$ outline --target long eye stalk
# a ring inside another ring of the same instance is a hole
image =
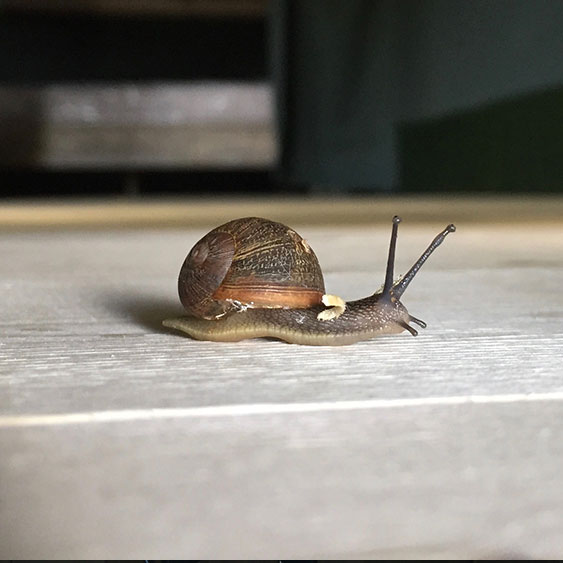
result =
[[[406,289],[418,271],[434,251],[445,239],[448,234],[455,232],[456,228],[453,224],[449,224],[442,232],[438,234],[420,257],[400,281],[392,287],[392,292],[395,297],[399,299]],[[385,287],[387,287],[387,277],[389,273],[389,265],[386,278]],[[395,230],[395,223],[393,227]]]
[[[398,216],[394,216],[393,221],[391,237],[389,249],[385,280],[382,292],[382,296],[389,296],[393,285],[394,267],[396,248],[396,244],[398,232],[398,226],[402,219]]]

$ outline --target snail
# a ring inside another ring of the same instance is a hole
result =
[[[433,252],[455,228],[452,223],[439,233],[407,273],[394,282],[394,266],[399,217],[394,216],[385,279],[383,287],[368,297],[347,303],[339,297],[326,294],[322,273],[316,255],[307,243],[292,229],[280,223],[254,217],[233,220],[214,229],[197,242],[184,261],[178,280],[178,288],[180,299],[189,316],[163,321],[164,326],[185,332],[194,339],[217,341],[237,341],[250,338],[267,337],[283,340],[290,343],[310,345],[344,345],[386,334],[395,334],[406,330],[416,337],[418,333],[410,323],[426,328],[424,321],[410,315],[400,299],[417,272]]]

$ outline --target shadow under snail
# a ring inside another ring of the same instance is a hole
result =
[[[265,337],[280,339],[290,343],[309,345],[344,345],[386,334],[394,334],[407,330],[415,337],[418,333],[409,323],[425,328],[425,322],[410,315],[400,299],[417,272],[448,234],[456,230],[452,223],[438,234],[409,271],[397,281],[393,281],[396,243],[400,217],[394,216],[385,279],[383,288],[368,297],[347,303],[339,297],[325,293],[323,275],[316,256],[305,240],[292,229],[280,223],[254,217],[233,220],[213,230],[196,243],[184,261],[178,280],[179,297],[189,316],[165,320],[164,326],[183,331],[194,339],[217,341],[237,341],[250,338]]]

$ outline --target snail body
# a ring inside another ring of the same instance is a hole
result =
[[[265,337],[280,339],[290,343],[309,345],[344,345],[386,334],[395,334],[407,330],[415,337],[418,333],[409,323],[425,328],[426,324],[408,313],[400,298],[420,268],[432,253],[455,228],[452,224],[438,234],[407,274],[394,283],[393,276],[399,217],[394,217],[385,281],[382,289],[365,298],[346,303],[338,297],[325,294],[323,277],[314,252],[293,230],[281,224],[258,218],[248,218],[232,221],[213,230],[196,244],[186,259],[179,276],[179,295],[190,316],[165,320],[164,325],[184,332],[197,340],[236,341],[250,338]],[[204,287],[204,279],[212,282]],[[220,261],[227,256],[229,262]]]

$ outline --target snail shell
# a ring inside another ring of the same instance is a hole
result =
[[[234,220],[215,228],[195,244],[183,263],[178,280],[178,290],[181,302],[188,313],[195,317],[206,319],[217,319],[231,312],[252,308],[307,308],[321,303],[325,290],[322,271],[315,253],[303,238],[294,230],[280,223],[256,217],[248,217]]]

